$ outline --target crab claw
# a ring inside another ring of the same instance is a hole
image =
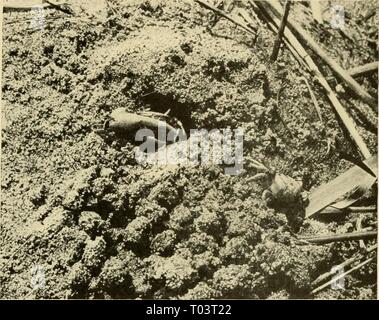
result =
[[[249,182],[257,181],[258,180],[262,180],[268,177],[269,172],[270,174],[270,169],[268,168],[263,164],[255,160],[253,160],[250,162],[250,166],[257,171],[257,174],[256,174],[248,179]]]
[[[251,182],[265,178],[267,176],[266,173],[259,173],[253,176],[248,178],[248,182]]]
[[[266,166],[259,162],[255,160],[252,160],[251,164],[250,165],[259,172],[261,172],[265,173],[270,171]]]

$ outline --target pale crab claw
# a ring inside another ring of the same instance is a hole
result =
[[[310,192],[304,190],[304,191],[300,193],[301,199],[304,203],[308,202],[309,200],[309,196]]]
[[[251,177],[250,176],[247,180],[249,181],[247,182],[251,182],[259,180],[264,178],[268,175],[265,173],[259,173],[255,175]]]
[[[251,160],[253,161],[249,165],[258,171],[258,173],[248,179],[249,183],[251,181],[254,181],[266,178],[268,173],[270,172],[270,169],[265,166],[265,165],[255,160]]]
[[[259,162],[255,160],[252,160],[251,165],[254,168],[259,172],[259,171],[262,172],[268,172],[270,171],[266,166]]]

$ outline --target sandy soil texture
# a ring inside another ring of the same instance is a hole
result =
[[[224,19],[218,21],[213,14],[191,1],[108,1],[108,6],[72,15],[45,8],[43,29],[30,24],[34,14],[29,11],[5,12],[3,19],[2,134],[1,189],[0,297],[22,299],[59,298],[179,298],[194,299],[217,298],[301,298],[372,299],[376,297],[376,260],[346,278],[344,290],[327,289],[310,296],[312,280],[360,250],[358,241],[316,245],[298,244],[297,236],[354,231],[356,216],[350,215],[336,221],[302,220],[303,208],[289,206],[269,208],[261,196],[268,186],[265,182],[249,180],[256,172],[250,164],[255,160],[262,161],[279,172],[301,180],[308,191],[332,179],[352,166],[336,152],[335,141],[339,141],[343,148],[356,155],[346,138],[324,93],[286,49],[281,50],[277,62],[268,62],[276,36],[259,20],[255,20],[259,33],[256,39]],[[187,130],[193,129],[244,128],[244,172],[236,176],[225,175],[223,166],[169,167],[142,166],[135,162],[133,141],[110,134],[100,135],[94,131],[112,111],[121,107],[130,112],[152,111],[164,113],[170,108],[170,116],[179,120]],[[349,14],[347,35],[331,28],[317,26],[311,19],[308,6],[295,3],[290,16],[299,20],[334,59],[347,68],[377,60],[377,47],[372,45],[367,30],[376,26],[373,20],[360,28],[356,20],[376,2],[347,1],[344,5]],[[359,131],[373,153],[377,150],[376,114],[352,96],[315,57],[332,84],[346,91],[339,96],[357,122]],[[358,79],[371,94],[377,95],[377,75]],[[319,119],[304,79],[304,74],[310,83],[322,110],[323,123]],[[376,214],[363,217],[363,227],[376,227]],[[43,273],[44,286],[34,289],[36,270]],[[373,198],[372,193],[363,200],[363,204]]]

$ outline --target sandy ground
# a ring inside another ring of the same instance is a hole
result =
[[[336,138],[346,149],[351,150],[324,94],[307,74],[322,109],[323,123],[319,120],[303,77],[302,66],[284,49],[275,63],[268,63],[275,37],[264,24],[256,23],[260,31],[256,40],[227,21],[221,20],[210,30],[214,16],[191,1],[133,1],[128,4],[109,1],[114,7],[72,17],[53,10],[46,10],[43,29],[31,26],[32,12],[5,12],[3,24],[1,227],[1,298],[61,298],[338,298],[376,298],[376,261],[346,278],[345,291],[327,289],[314,296],[309,295],[312,280],[359,250],[357,242],[338,243],[321,246],[297,244],[296,235],[355,231],[354,216],[335,222],[290,219],[301,215],[302,208],[268,208],[261,196],[267,185],[261,181],[251,182],[248,178],[256,173],[251,164],[255,158],[280,172],[302,180],[305,190],[311,190],[349,168],[352,164],[340,159],[333,143],[330,153],[326,155],[328,143]],[[175,167],[169,169],[138,165],[134,160],[133,141],[93,132],[112,111],[121,107],[132,113],[146,110],[166,112],[182,122],[185,128],[244,128],[244,172],[237,176],[225,175],[222,166]],[[368,44],[364,30],[355,29],[354,18],[366,10],[360,2],[347,5],[353,41],[334,29],[323,30],[306,20],[308,29],[338,62],[346,68],[377,60],[377,51]],[[357,121],[361,133],[372,151],[376,150],[376,116],[346,92],[342,100]],[[376,96],[375,78],[359,80]],[[306,7],[296,3],[292,16],[298,17],[295,12],[308,12]],[[375,217],[364,217],[363,226],[376,225]]]

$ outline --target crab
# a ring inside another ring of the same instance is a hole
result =
[[[169,116],[170,109],[165,113],[155,112],[148,110],[137,113],[132,113],[128,112],[123,108],[117,108],[111,113],[100,128],[96,127],[94,131],[100,135],[110,131],[120,134],[130,133],[134,136],[138,130],[142,128],[146,128],[157,132],[161,128],[166,127],[168,131],[172,131],[176,132],[180,129],[177,129],[168,123],[168,119],[171,122],[175,122],[175,126],[179,127],[182,132],[185,132],[182,123],[177,119]],[[156,138],[151,138],[155,141],[159,141]]]
[[[303,189],[303,185],[302,181],[298,180],[286,175],[278,173],[274,170],[269,168],[263,164],[255,160],[251,161],[251,167],[257,170],[258,173],[249,179],[249,181],[266,180],[268,187],[264,191],[262,195],[263,200],[269,205],[272,206],[276,204],[279,205],[285,205],[291,207],[298,204],[305,205],[308,197],[308,193]]]

